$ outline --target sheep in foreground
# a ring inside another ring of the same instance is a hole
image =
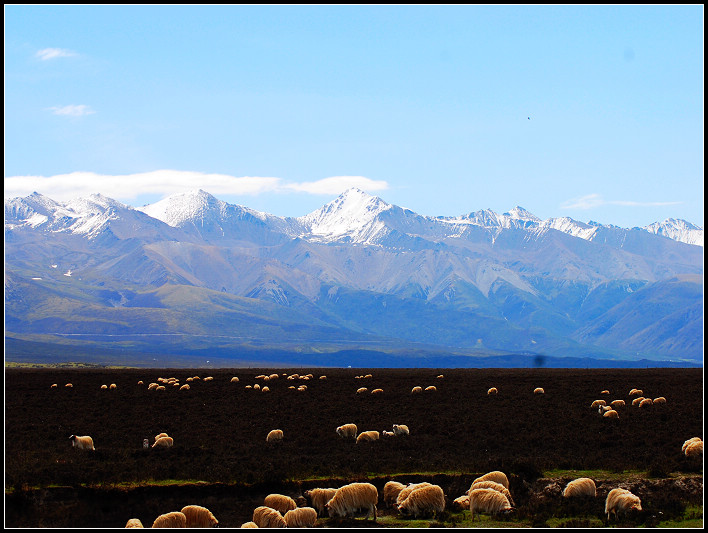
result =
[[[487,392],[488,395],[494,395],[498,394],[498,389],[495,387],[491,387],[493,388],[489,388]]]
[[[357,436],[356,443],[358,444],[361,442],[371,442],[379,439],[380,435],[378,431],[364,431]]]
[[[160,437],[160,438],[156,440],[154,444],[153,443],[152,448],[168,448],[173,446],[174,442],[172,437]]]
[[[300,507],[286,512],[284,519],[288,528],[294,528],[298,527],[303,528],[314,527],[317,520],[317,512],[314,508],[308,507]]]
[[[132,518],[127,521],[125,528],[144,528],[143,524],[142,523],[139,519],[135,518]]]
[[[617,518],[618,513],[625,514],[631,510],[635,510],[642,511],[640,498],[629,491],[621,488],[614,488],[608,494],[606,501],[605,512],[609,522],[610,514],[614,514]]]
[[[336,428],[336,433],[342,438],[356,438],[358,429],[355,423],[348,423],[350,424],[345,424]]]
[[[506,474],[500,471],[491,471],[479,477],[473,481],[473,485],[478,482],[483,481],[494,481],[502,485],[508,489],[509,487],[509,482]]]
[[[603,415],[604,418],[609,418],[618,419],[619,417],[618,412],[614,410],[611,409],[611,410],[605,412]]]
[[[366,509],[366,514],[365,519],[372,515],[375,522],[377,515],[378,492],[375,486],[369,483],[355,482],[339,488],[331,500],[326,505],[327,510],[330,517],[345,517],[349,515],[354,515],[358,510]]]
[[[202,506],[196,505],[188,505],[181,509],[181,511],[186,517],[186,527],[191,528],[209,528],[218,527],[218,521],[210,510]]]
[[[596,487],[595,483],[592,479],[585,477],[570,481],[566,486],[563,492],[563,496],[567,498],[570,497],[585,497],[589,496],[596,497]]]
[[[169,513],[163,514],[157,517],[153,523],[152,528],[186,528],[186,517],[183,513],[179,512],[171,512]]]
[[[408,497],[412,492],[420,488],[421,488],[433,485],[428,482],[422,482],[420,483],[410,484],[402,489],[399,493],[396,500],[396,507],[400,506]]]
[[[282,442],[283,438],[284,435],[282,430],[278,429],[274,429],[269,432],[266,438],[266,442],[269,443],[275,443]]]
[[[72,447],[75,447],[81,450],[88,450],[95,451],[93,440],[90,436],[81,436],[71,435],[70,438],[72,442]]]
[[[280,512],[267,506],[260,506],[255,509],[253,513],[253,522],[260,528],[284,528],[288,526]]]
[[[402,425],[394,424],[392,425],[393,433],[397,436],[408,436],[410,432],[409,433],[409,429],[407,425]]]
[[[489,488],[497,491],[505,495],[509,501],[510,505],[514,506],[514,502],[512,497],[509,491],[503,484],[490,480],[474,482],[467,492],[468,496],[471,490],[482,488]]]
[[[684,452],[686,457],[699,457],[703,455],[703,441],[695,441],[687,445]]]
[[[691,444],[695,442],[702,442],[702,439],[699,437],[693,437],[693,438],[686,440],[682,446],[682,453],[685,453],[686,448]]]
[[[305,492],[304,496],[310,500],[312,507],[316,509],[319,517],[320,516],[324,515],[326,503],[333,497],[337,490],[336,488],[313,488]]]
[[[283,515],[290,510],[295,509],[297,505],[293,498],[285,495],[279,494],[270,494],[264,498],[264,506],[269,507],[278,511]]]
[[[405,484],[395,481],[389,481],[384,485],[383,492],[383,498],[385,506],[390,507],[395,503],[397,499],[400,492],[405,488]]]
[[[430,486],[422,487],[412,491],[409,495],[398,507],[398,511],[403,514],[410,515],[416,518],[420,515],[434,515],[442,512],[445,507],[445,498],[443,490],[439,485],[431,485]]]
[[[475,511],[483,512],[495,515],[504,512],[511,511],[512,507],[506,497],[501,493],[493,489],[472,489],[469,495],[470,509],[473,522]]]

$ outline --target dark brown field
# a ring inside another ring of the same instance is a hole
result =
[[[687,438],[703,435],[703,369],[581,370],[540,369],[506,370],[269,369],[200,370],[25,370],[5,369],[5,475],[7,527],[122,527],[130,517],[139,517],[147,527],[160,514],[193,503],[209,506],[224,527],[237,527],[249,519],[256,502],[269,492],[287,491],[292,495],[312,486],[337,486],[371,477],[379,487],[395,476],[411,481],[436,474],[450,501],[465,492],[472,478],[491,470],[502,470],[510,476],[520,514],[527,503],[535,500],[529,487],[546,471],[557,469],[601,469],[613,472],[638,471],[660,480],[675,472],[700,476],[702,493],[702,460],[683,458],[680,447]],[[393,424],[408,424],[411,435],[358,445],[338,438],[335,427],[352,421],[361,430],[390,430]],[[624,399],[629,405],[619,411],[619,420],[602,419],[590,405],[605,388],[612,392],[607,400]],[[147,385],[161,377],[177,377],[182,385],[195,374],[203,379],[190,383],[192,390],[147,391]],[[630,405],[629,390],[639,387],[647,397],[665,396],[668,404],[639,409]],[[171,450],[143,449],[143,439],[153,440],[162,431],[175,439]],[[93,453],[73,449],[68,438],[71,434],[92,436],[97,450]],[[118,490],[113,484],[153,484],[165,480],[184,480],[184,487],[145,487]],[[265,444],[266,434],[275,427],[284,431],[284,442],[275,446]],[[313,374],[314,380],[289,381],[283,373]],[[437,386],[437,391],[411,395],[412,386]],[[382,388],[382,395],[356,394],[358,387]],[[278,372],[281,377],[266,383],[254,376]],[[267,393],[244,388],[257,382],[270,388]],[[116,390],[100,390],[101,384],[117,384]],[[498,387],[498,396],[487,396],[489,387]],[[287,388],[304,384],[309,388],[303,392]],[[544,387],[545,395],[533,395],[535,387]],[[372,379],[355,379],[370,372]]]

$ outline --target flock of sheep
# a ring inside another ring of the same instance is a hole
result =
[[[366,511],[366,520],[370,516],[376,521],[379,496],[376,487],[369,483],[356,482],[337,488],[317,488],[306,491],[304,497],[310,500],[312,507],[298,507],[292,497],[276,494],[269,495],[262,505],[254,510],[252,521],[245,523],[240,527],[313,527],[317,519],[326,512],[331,518],[353,516],[360,511]],[[453,501],[452,506],[455,510],[469,509],[474,522],[475,512],[496,515],[512,511],[514,504],[507,477],[503,472],[494,471],[477,478],[466,493]],[[390,480],[383,488],[383,504],[398,510],[402,515],[415,517],[440,514],[445,508],[445,496],[442,487],[425,482],[406,485]],[[158,517],[151,527],[216,527],[218,522],[212,513],[204,507],[190,505],[177,512],[171,512]],[[359,432],[356,423],[347,423],[336,428],[335,432],[341,439],[353,439],[357,444],[378,440],[380,436],[389,437],[410,436],[408,425],[393,424],[391,431],[368,430]],[[614,488],[607,495],[605,509],[608,521],[611,515],[625,514],[631,510],[641,510],[641,502],[638,496],[623,488]],[[595,482],[589,478],[580,478],[569,482],[562,494],[565,498],[584,497],[597,497]],[[618,410],[625,408],[627,403],[623,398],[608,402],[603,398],[592,402],[590,407],[606,418],[619,418]],[[632,405],[639,408],[667,404],[663,396],[652,399],[644,397],[641,389],[631,389],[628,395]],[[700,457],[703,453],[703,442],[699,436],[684,441],[681,452],[689,457]],[[176,378],[159,378],[148,386],[148,390],[164,390],[169,387],[188,391],[189,384],[181,385]],[[82,450],[95,450],[93,440],[90,436],[71,435],[72,446]],[[173,439],[164,432],[156,436],[153,447],[173,447]],[[274,444],[283,441],[283,430],[273,429],[266,437],[266,443]],[[313,375],[283,374],[290,381],[306,381],[314,379]],[[417,394],[427,391],[436,391],[436,386],[415,386],[410,394]],[[268,381],[280,379],[280,374],[256,375],[256,380]],[[256,383],[245,388],[267,392],[269,387]],[[138,519],[130,519],[125,527],[143,527]],[[486,392],[490,396],[499,394],[499,390],[494,386]],[[533,395],[545,394],[544,388],[539,387],[533,390]],[[300,391],[307,391],[307,385],[288,387]],[[185,381],[192,382],[200,380],[199,376],[192,376]],[[382,394],[383,389],[372,389],[371,394]],[[360,387],[355,394],[367,392],[368,388]],[[610,396],[609,390],[603,390],[599,395]],[[239,383],[239,377],[232,377],[231,383]],[[369,380],[371,374],[356,377]],[[213,377],[205,377],[203,381],[211,381]],[[73,384],[67,383],[64,388],[71,388]],[[51,388],[58,388],[58,384],[52,384]],[[111,384],[110,389],[116,389],[115,384]],[[108,389],[105,384],[100,389]]]

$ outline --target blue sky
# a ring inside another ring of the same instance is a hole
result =
[[[283,216],[301,216],[314,210],[354,185],[387,201],[425,215],[453,216],[489,208],[501,213],[520,205],[543,219],[565,216],[627,227],[644,226],[673,216],[703,226],[703,6],[29,6],[5,5],[5,197],[24,196],[35,190],[58,200],[99,192],[136,207],[182,190],[201,188],[228,202]]]

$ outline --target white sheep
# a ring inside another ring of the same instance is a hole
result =
[[[614,409],[616,410],[619,407],[625,407],[626,405],[624,400],[620,399],[610,402],[610,406]]]
[[[614,514],[616,518],[619,512],[624,514],[631,510],[635,510],[642,511],[640,498],[629,491],[621,488],[614,488],[608,494],[606,501],[605,512],[609,522],[610,514]]]
[[[314,527],[317,520],[317,512],[314,508],[308,507],[302,507],[290,510],[285,513],[284,518],[287,528],[303,528]]]
[[[362,394],[367,392],[369,390],[365,387],[360,387],[362,388],[357,389],[356,393],[358,394]]]
[[[361,442],[371,442],[379,439],[380,435],[378,431],[364,431],[357,436],[356,443],[358,444]]]
[[[397,436],[407,436],[410,434],[409,429],[407,425],[402,425],[394,424],[392,425],[393,433]]]
[[[411,394],[415,394],[422,393],[423,389],[419,386],[412,387]]]
[[[702,439],[699,437],[693,437],[693,438],[686,440],[682,446],[682,453],[685,453],[686,448],[692,443],[697,442],[702,442]]]
[[[174,442],[172,437],[160,437],[160,438],[156,440],[154,444],[153,443],[152,448],[167,448],[172,447]]]
[[[80,436],[72,435],[69,437],[72,442],[72,447],[75,447],[81,450],[88,450],[95,451],[93,440],[90,436]]]
[[[545,394],[545,392],[543,388],[539,387],[535,389],[534,389],[533,393],[536,394]]]
[[[282,441],[284,436],[283,431],[279,429],[274,429],[269,432],[266,438],[266,442],[269,443],[277,443]]]
[[[230,381],[231,383],[235,383],[239,382],[239,378],[235,376],[233,377],[232,377]]]
[[[644,398],[639,404],[639,406],[640,408],[649,406],[653,405],[653,403],[651,399],[649,398]]]
[[[436,392],[437,390],[438,389],[434,386],[429,386],[425,388],[424,391],[431,392]]]
[[[384,437],[394,437],[395,435],[396,434],[392,431],[388,431],[384,430],[380,434]]]
[[[400,506],[408,497],[412,492],[420,488],[421,488],[433,485],[428,482],[421,482],[419,483],[412,483],[402,489],[399,493],[396,499],[396,507]]]
[[[118,386],[114,383],[111,383],[109,387],[110,390],[115,390],[117,387]]]
[[[471,490],[482,488],[489,488],[497,491],[505,495],[509,501],[510,505],[514,506],[514,502],[509,490],[502,484],[495,481],[489,480],[479,481],[473,483],[470,488],[467,492],[467,496]]]
[[[369,483],[355,482],[339,488],[333,497],[326,505],[327,510],[330,517],[345,517],[349,515],[353,515],[361,509],[366,509],[366,514],[365,519],[372,515],[375,522],[377,515],[378,492],[375,486]]]
[[[218,527],[218,521],[210,510],[202,506],[196,505],[188,505],[181,509],[181,512],[186,516],[186,527],[191,528],[209,528]]]
[[[605,418],[607,418],[618,419],[619,417],[618,413],[616,410],[610,409],[610,410],[605,412],[602,416]]]
[[[125,528],[145,528],[140,520],[141,519],[134,518],[132,518],[127,521]]]
[[[567,484],[563,492],[563,496],[567,498],[570,497],[596,497],[596,486],[594,481],[591,478],[583,477],[571,481]]]
[[[430,486],[422,487],[412,491],[409,495],[398,507],[398,511],[403,514],[412,515],[415,519],[420,515],[434,515],[442,512],[445,507],[445,498],[443,490],[439,485],[431,485]]]
[[[469,498],[472,521],[474,521],[474,515],[475,511],[485,512],[494,515],[512,510],[512,506],[506,497],[501,493],[493,489],[487,488],[475,489],[470,491]]]
[[[319,516],[323,515],[326,509],[325,504],[332,498],[336,492],[337,488],[314,488],[307,490],[304,494],[304,496],[309,499],[312,505],[317,511]]]
[[[258,526],[255,522],[251,521],[249,521],[244,523],[239,527],[242,528],[258,528]]]
[[[348,423],[350,424],[345,424],[336,428],[336,433],[342,438],[356,438],[358,429],[355,423]]]
[[[389,481],[384,485],[383,494],[384,503],[387,507],[391,507],[396,501],[400,492],[405,488],[405,484],[395,481]]]
[[[653,404],[666,404],[666,398],[662,396],[661,396],[659,397],[658,397],[653,400]]]
[[[156,441],[163,437],[167,437],[169,436],[166,432],[162,432],[155,436],[154,440]]]
[[[508,489],[509,487],[509,482],[506,474],[500,471],[491,471],[479,477],[473,481],[473,485],[478,482],[485,481],[494,481],[502,485]]]
[[[280,512],[267,506],[260,506],[255,509],[253,513],[253,522],[260,528],[284,528],[288,526]]]
[[[371,390],[371,394],[380,394],[384,392],[383,389],[379,388],[378,388]]]
[[[601,406],[605,406],[607,405],[605,400],[599,399],[592,402],[591,408],[597,408]]]
[[[266,496],[264,501],[264,505],[278,511],[283,515],[290,510],[295,509],[297,505],[293,498],[285,495],[275,493],[277,494],[270,494]]]
[[[169,513],[163,514],[157,517],[153,523],[152,528],[186,528],[186,517],[183,513],[179,512],[171,512]]]
[[[491,387],[493,388],[489,388],[487,392],[488,395],[497,395],[498,393],[498,389],[495,387]]]
[[[695,441],[688,444],[685,448],[684,453],[686,457],[699,457],[703,455],[703,440],[698,440],[700,441]]]
[[[458,511],[465,510],[469,510],[469,495],[464,495],[455,499],[452,503],[452,508]]]
[[[58,384],[57,383],[53,383],[55,384],[52,384],[50,388],[58,388]]]

